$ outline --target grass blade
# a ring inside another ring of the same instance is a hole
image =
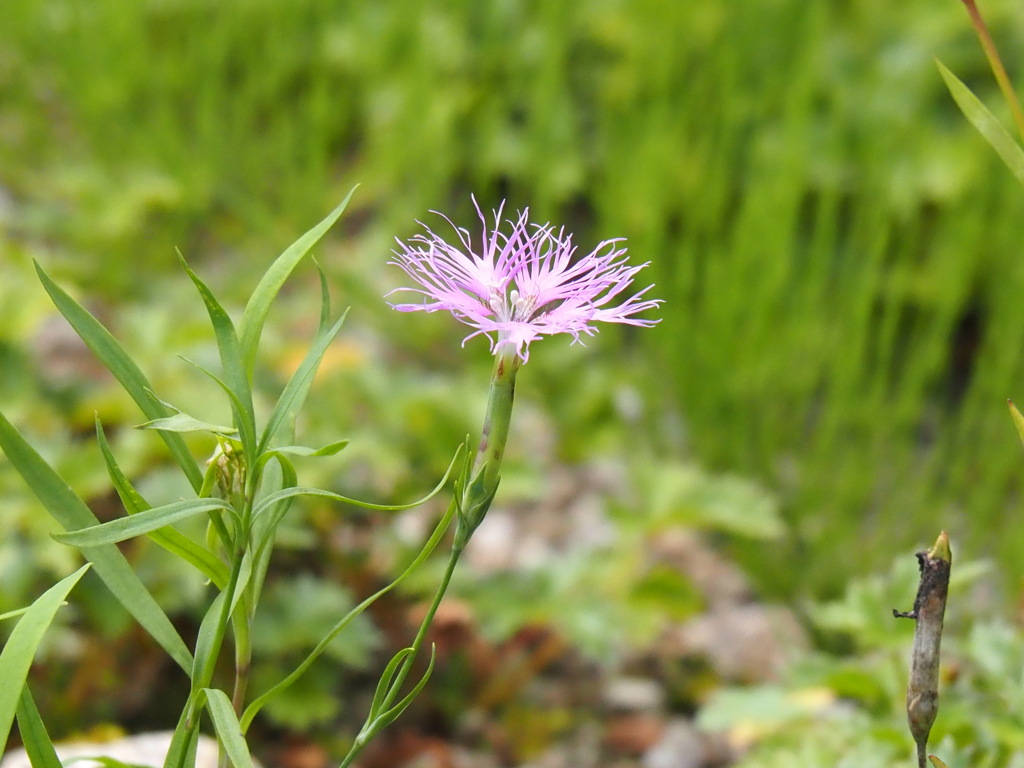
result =
[[[291,273],[314,245],[320,240],[343,213],[357,187],[353,187],[343,201],[326,217],[287,248],[273,263],[263,276],[249,300],[243,314],[240,329],[241,347],[247,375],[251,378],[257,349],[264,324],[270,308],[280,289]]]
[[[0,679],[4,682],[0,688],[0,742],[6,742],[10,732],[30,667],[41,639],[70,591],[89,567],[87,564],[56,584],[39,597],[19,620],[0,656]]]
[[[206,688],[204,692],[207,698],[207,708],[222,746],[234,768],[254,768],[238,719],[226,694],[222,690]]]
[[[118,600],[170,655],[181,666],[187,671],[191,669],[192,659],[188,649],[166,615],[135,573],[120,551],[113,545],[83,548],[83,554],[92,562],[97,573]],[[69,532],[99,524],[99,522],[88,507],[28,443],[0,412],[0,449],[53,518]]]
[[[180,501],[147,510],[131,515],[66,533],[53,535],[54,539],[62,543],[81,548],[93,547],[118,543],[134,537],[154,531],[200,513],[221,509],[232,511],[232,507],[224,500],[213,498],[203,498]]]
[[[17,719],[19,732],[27,755],[33,768],[64,768],[54,749],[52,741],[46,729],[27,685],[23,686],[17,711]]]
[[[228,571],[224,563],[211,552],[172,527],[165,530],[154,530],[148,534],[153,541],[168,551],[179,556],[194,566],[219,588],[223,588],[228,578]],[[98,442],[107,466],[108,475],[126,511],[130,515],[152,509],[151,505],[139,494],[119,467],[108,444],[101,423],[97,417],[96,424]]]
[[[57,308],[90,349],[115,377],[147,418],[154,419],[170,416],[170,412],[153,394],[148,380],[132,359],[105,327],[55,283],[49,277],[37,262],[35,268],[42,284]],[[161,432],[160,436],[167,446],[170,453],[182,469],[194,489],[198,490],[202,484],[202,472],[180,435],[170,432]]]
[[[958,77],[940,62],[936,61],[937,66],[951,94],[961,110],[971,123],[996,151],[1007,166],[1020,182],[1024,185],[1024,151],[1021,147],[991,112]]]
[[[308,393],[320,363],[330,344],[336,336],[347,316],[347,312],[324,332],[320,333],[314,343],[280,395],[260,441],[258,453],[262,453],[267,449],[283,422],[300,409]]]
[[[456,510],[454,502],[436,526],[430,538],[413,560],[396,579],[364,600],[345,615],[290,674],[256,698],[246,709],[241,720],[243,731],[247,729],[252,720],[269,700],[286,689],[302,676],[338,635],[360,614],[381,597],[388,593],[402,582],[424,562],[434,550],[447,530]]]
[[[251,387],[243,364],[241,349],[234,325],[228,314],[207,286],[181,257],[181,264],[201,295],[213,327],[219,350],[225,384],[233,395],[232,407],[236,414],[237,428],[247,462],[251,467],[256,455],[255,418]]]

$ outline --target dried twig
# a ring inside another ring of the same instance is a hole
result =
[[[927,740],[938,711],[938,684],[941,636],[952,558],[947,533],[942,531],[930,551],[917,553],[921,576],[913,610],[909,612],[892,611],[895,617],[916,619],[916,624],[906,702],[909,728],[916,744],[919,768],[927,768],[926,757]]]

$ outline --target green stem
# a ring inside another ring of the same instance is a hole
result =
[[[989,31],[974,0],[961,0],[966,7],[978,37],[1003,96],[1009,106],[1020,136],[1024,141],[1024,113]]]
[[[412,651],[402,663],[380,707],[382,711],[388,710],[394,702],[410,672],[435,615],[446,592],[461,554],[462,550],[453,547],[444,574],[430,606],[420,625],[418,632],[411,646]],[[368,722],[357,737],[356,741],[338,768],[347,768],[369,742],[365,730]],[[460,519],[458,526],[464,524]]]
[[[384,700],[381,708],[386,711],[395,700],[414,663],[436,613],[449,585],[455,569],[461,555],[461,551],[453,549],[450,554],[448,563],[440,584],[435,594],[432,602],[422,621],[416,636],[411,646],[413,650],[403,663],[396,676],[394,682]]]
[[[378,709],[386,713],[394,704],[416,660],[436,613],[447,590],[460,557],[472,534],[482,521],[496,492],[500,476],[500,469],[508,436],[514,400],[515,379],[521,361],[513,348],[505,346],[496,355],[492,374],[487,407],[478,450],[470,471],[463,476],[458,487],[458,519],[448,563],[439,585],[407,655],[403,660]],[[369,718],[339,768],[347,768],[367,744],[376,731]]]
[[[243,600],[239,605],[232,618],[235,641],[235,678],[232,699],[233,708],[240,718],[245,705],[245,698],[250,675],[252,651],[251,636],[251,617],[245,606],[247,601]]]
[[[496,493],[500,477],[500,470],[509,431],[514,401],[516,375],[521,361],[512,348],[497,353],[492,374],[487,407],[479,445],[469,477],[464,478],[461,491],[459,525],[456,530],[453,546],[460,551],[466,546],[470,537],[482,521]]]
[[[487,407],[479,445],[472,472],[474,476],[482,470],[484,487],[490,489],[496,486],[509,430],[514,399],[515,381],[520,361],[513,349],[497,353],[492,374]]]

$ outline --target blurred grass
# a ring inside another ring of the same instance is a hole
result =
[[[163,275],[174,270],[173,247],[200,263],[220,290],[242,295],[259,267],[338,202],[354,181],[363,184],[325,262],[368,337],[384,332],[395,355],[437,371],[464,367],[448,324],[397,322],[378,299],[396,277],[381,270],[393,235],[406,236],[430,208],[471,224],[470,191],[489,207],[503,198],[573,228],[581,245],[623,235],[665,302],[662,326],[639,334],[605,332],[586,365],[603,365],[608,382],[641,388],[646,428],[619,436],[636,456],[684,456],[759,480],[779,494],[790,535],[770,554],[738,537],[722,539],[769,594],[834,594],[853,572],[873,569],[945,528],[969,554],[996,556],[1011,591],[1023,575],[1024,526],[1015,525],[1022,461],[1003,400],[1020,395],[1024,275],[1018,227],[1024,206],[1014,181],[956,111],[931,61],[937,55],[985,97],[994,94],[962,9],[954,0],[684,4],[657,0],[604,0],[586,4],[525,2],[389,2],[148,0],[136,3],[9,0],[0,5],[0,245],[4,326],[4,399],[26,410],[36,329],[44,313],[26,266],[30,256],[95,300],[128,305],[119,322],[154,359],[172,337],[182,300]],[[1024,20],[1007,0],[987,11],[1008,61],[1019,58]],[[608,409],[563,415],[565,457],[579,458],[586,431],[606,428]],[[548,365],[537,359],[538,392],[565,393],[575,385],[555,353]],[[418,379],[382,371],[366,375],[366,386],[417,388]]]

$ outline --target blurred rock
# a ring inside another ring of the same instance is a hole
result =
[[[641,760],[642,768],[699,768],[707,764],[707,747],[705,739],[692,722],[684,718],[676,718],[665,724],[660,740],[648,749]]]
[[[648,678],[632,677],[619,677],[611,680],[606,684],[604,692],[604,702],[607,708],[614,712],[634,713],[639,712],[659,712],[664,709],[665,701],[665,692],[662,684]]]
[[[106,742],[70,742],[54,745],[58,756],[66,766],[74,758],[72,765],[76,768],[102,768],[101,762],[78,758],[99,757],[108,757],[129,765],[159,768],[163,765],[173,735],[170,731],[140,734]],[[200,736],[197,751],[196,768],[217,768],[218,748],[215,740],[206,736]],[[7,753],[0,762],[0,768],[30,768],[30,762],[24,750],[18,749]],[[259,767],[259,763],[254,760],[254,765]]]
[[[514,570],[530,570],[543,567],[567,553],[586,552],[615,544],[616,531],[606,514],[608,499],[622,492],[625,482],[622,468],[612,464],[596,463],[571,467],[554,465],[547,480],[544,494],[537,499],[497,503],[488,513],[485,521],[475,533],[465,556],[466,565],[480,574]]]
[[[708,545],[698,533],[685,528],[674,528],[660,532],[657,538],[652,541],[652,559],[675,568],[690,580],[711,607],[728,604],[747,602],[753,597],[753,591],[741,570]]]
[[[616,756],[620,755],[639,756],[644,754],[662,739],[665,729],[665,719],[661,714],[651,713],[631,713],[611,716],[606,720],[603,742],[605,747]]]
[[[60,390],[111,378],[108,372],[64,318],[58,315],[46,317],[39,325],[29,345],[41,378],[50,386]]]
[[[757,683],[777,680],[785,665],[796,651],[806,649],[808,642],[803,629],[792,613],[783,607],[750,603],[716,608],[687,622],[671,631],[664,637],[660,652],[675,656],[698,656],[706,658],[717,674],[725,680],[746,683]]]

